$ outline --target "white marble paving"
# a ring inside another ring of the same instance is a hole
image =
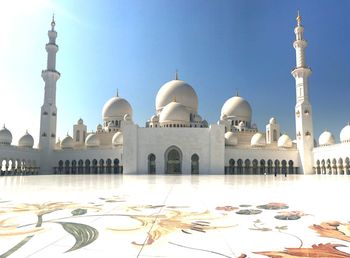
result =
[[[326,244],[345,245],[329,252],[324,251],[325,257],[332,257],[332,252],[342,252],[343,257],[350,257],[350,232],[349,228],[350,208],[346,199],[350,194],[350,176],[277,176],[143,176],[103,175],[58,175],[56,176],[24,176],[0,177],[0,257],[36,258],[43,257],[165,257],[173,258],[186,257],[272,257],[272,254],[261,255],[257,252],[282,252],[291,247],[304,252],[303,256],[299,256],[295,253],[290,257],[306,257],[313,245]],[[294,220],[277,220],[274,216],[290,216],[292,211],[301,218]],[[309,227],[315,224],[323,227],[321,233]],[[245,210],[259,213],[254,215],[236,214],[249,212]],[[266,209],[266,207],[279,208],[285,209]],[[37,221],[42,214],[42,223]]]

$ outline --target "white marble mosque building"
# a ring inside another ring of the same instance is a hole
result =
[[[301,174],[350,174],[350,123],[340,131],[340,142],[336,143],[331,132],[325,131],[318,137],[318,143],[314,140],[311,102],[309,102],[308,79],[312,70],[306,65],[305,50],[307,43],[303,38],[304,28],[301,24],[301,18],[298,14],[297,25],[294,30],[296,37],[293,46],[296,52],[296,67],[291,71],[296,83],[296,99],[295,114],[296,140],[280,132],[280,126],[274,117],[269,120],[264,131],[259,131],[256,125],[252,123],[252,110],[249,102],[240,96],[228,96],[227,101],[223,104],[217,124],[209,124],[198,112],[198,97],[193,87],[177,77],[166,83],[160,88],[156,97],[155,113],[146,123],[146,127],[140,127],[133,122],[133,109],[127,100],[117,95],[108,100],[102,109],[102,123],[97,126],[95,132],[88,133],[87,127],[81,118],[73,127],[73,136],[68,135],[56,143],[57,112],[56,101],[56,84],[61,74],[56,70],[56,55],[58,48],[56,41],[55,20],[51,24],[51,28],[48,32],[49,41],[46,45],[47,57],[47,69],[42,71],[42,77],[45,83],[44,103],[41,108],[40,138],[38,148],[34,148],[34,138],[27,132],[15,146],[12,142],[12,133],[4,126],[0,131],[0,160],[1,174],[80,174],[113,173],[136,174],[270,174],[278,173]]]

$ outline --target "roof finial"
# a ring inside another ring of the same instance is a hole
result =
[[[176,69],[175,80],[179,80],[178,71],[178,69]]]
[[[297,12],[297,16],[296,21],[297,19],[297,25],[300,26],[301,26],[301,18],[300,11],[298,8]]]
[[[177,102],[176,97],[175,95],[173,98],[173,102]]]
[[[54,13],[53,12],[52,18],[51,26],[52,28],[52,32],[54,30],[55,24],[55,20]]]
[[[117,97],[119,97],[119,89],[117,87]]]
[[[5,122],[3,125],[3,129],[7,127],[5,127]]]
[[[240,90],[236,89],[236,94],[237,98],[239,95],[239,91]]]

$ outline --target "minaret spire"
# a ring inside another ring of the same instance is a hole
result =
[[[56,24],[55,21],[54,13],[53,12],[51,26],[51,30],[54,31],[54,28]]]
[[[305,53],[305,49],[308,45],[303,36],[304,28],[301,24],[301,17],[299,9],[298,11],[296,21],[297,21],[297,25],[294,30],[296,37],[293,46],[296,52],[296,66],[291,73],[295,79],[296,87],[296,97],[295,116],[296,124],[297,146],[300,158],[301,168],[305,175],[313,173],[313,149],[314,143],[312,113],[312,108],[309,101],[308,78],[311,74],[311,69],[307,66]]]

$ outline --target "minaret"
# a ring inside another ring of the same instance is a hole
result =
[[[311,74],[311,69],[306,65],[305,50],[308,41],[305,41],[303,36],[304,28],[301,24],[301,17],[298,10],[297,25],[294,30],[296,37],[296,39],[293,44],[296,51],[296,66],[291,72],[296,82],[296,103],[295,110],[296,126],[297,146],[299,153],[301,164],[301,169],[304,174],[313,174],[313,151],[314,141],[312,115],[312,109],[309,101],[308,84],[308,78]]]
[[[49,42],[46,44],[47,58],[47,69],[42,71],[41,75],[45,83],[45,87],[44,102],[41,108],[41,117],[40,132],[39,149],[46,151],[53,150],[55,146],[56,134],[57,109],[56,106],[56,82],[60,77],[60,73],[56,71],[56,54],[58,50],[56,43],[57,32],[55,30],[55,21],[53,15],[51,25],[51,30],[48,31]]]

